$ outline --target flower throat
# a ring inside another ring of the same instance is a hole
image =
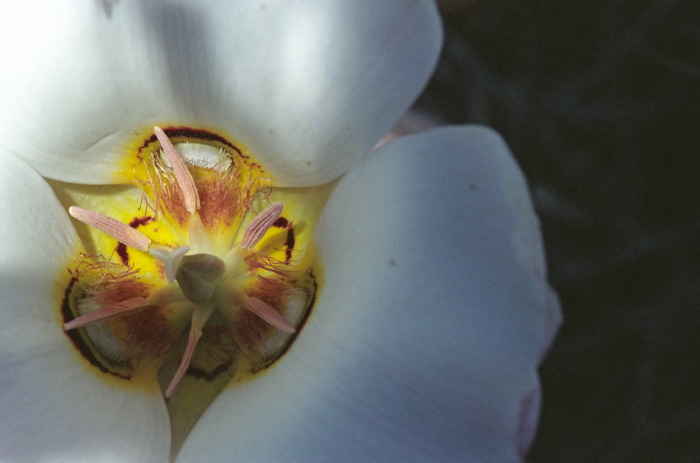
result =
[[[131,177],[131,184],[114,193],[91,198],[84,194],[66,195],[77,204],[69,207],[70,215],[84,225],[78,230],[85,244],[68,267],[70,279],[64,287],[61,315],[64,330],[80,353],[96,371],[126,382],[157,379],[163,395],[168,399],[184,390],[199,391],[207,383],[216,384],[217,392],[235,379],[242,380],[270,365],[284,353],[300,330],[313,305],[317,287],[312,253],[307,252],[312,223],[321,207],[305,205],[305,196],[294,189],[275,188],[262,167],[222,137],[209,132],[178,127],[162,129],[156,126],[129,161],[123,176]]]

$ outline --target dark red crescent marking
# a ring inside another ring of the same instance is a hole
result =
[[[122,243],[118,243],[115,249],[116,254],[118,255],[123,265],[128,267],[129,259],[128,251],[126,246]],[[152,216],[145,216],[143,217],[135,217],[129,224],[130,227],[136,229],[140,226],[148,224],[152,221]]]
[[[169,138],[182,138],[200,140],[216,143],[219,143],[226,146],[236,153],[244,159],[248,159],[250,157],[243,154],[240,149],[224,138],[219,135],[209,131],[201,129],[195,129],[183,126],[173,127],[163,128],[163,130]],[[141,151],[157,141],[155,133],[145,140],[143,144],[138,150]]]

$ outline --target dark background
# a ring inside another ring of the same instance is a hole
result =
[[[540,429],[530,455],[529,462],[700,462],[700,200],[700,1],[648,0],[607,1],[589,0],[481,0],[445,13],[446,41],[440,66],[418,106],[455,123],[475,122],[491,126],[502,132],[527,176],[542,223],[552,283],[561,297],[566,322],[541,369],[544,397]]]

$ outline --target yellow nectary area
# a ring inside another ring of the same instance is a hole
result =
[[[117,173],[118,185],[87,186],[51,182],[55,192],[66,208],[75,205],[113,217],[148,236],[153,244],[171,250],[184,246],[191,247],[189,254],[204,253],[224,259],[239,245],[246,224],[273,202],[282,202],[284,211],[253,249],[232,253],[242,256],[224,275],[211,280],[217,291],[211,301],[214,308],[204,327],[187,373],[169,403],[172,420],[192,421],[234,377],[242,379],[274,363],[297,334],[282,333],[242,306],[247,297],[262,301],[299,329],[307,317],[318,288],[313,271],[319,267],[310,250],[313,228],[333,184],[313,188],[277,189],[263,168],[239,147],[212,131],[163,125],[163,129],[187,163],[202,204],[193,216],[187,212],[175,177],[153,132],[144,132],[134,140],[124,158],[124,169]],[[143,297],[149,304],[137,311],[100,321],[66,332],[91,372],[127,387],[157,385],[165,391],[185,351],[191,317],[198,305],[182,295],[177,282],[168,282],[163,264],[147,252],[129,248],[94,228],[78,222],[74,223],[83,243],[71,261],[66,263],[69,277],[59,279],[61,324],[95,310]],[[191,402],[197,411],[185,410]]]

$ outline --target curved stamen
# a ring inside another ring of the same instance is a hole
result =
[[[190,215],[194,214],[200,206],[200,201],[197,189],[193,178],[180,154],[177,151],[163,130],[159,126],[154,126],[154,132],[172,169],[175,176],[176,183],[182,196],[185,206]]]
[[[191,359],[197,344],[202,335],[202,331],[200,330],[191,329],[189,334],[187,346],[184,353],[177,371],[165,393],[165,398],[170,398],[181,381],[184,377],[191,362]]]
[[[80,221],[94,227],[129,247],[142,251],[147,251],[151,242],[149,237],[128,225],[113,218],[102,214],[75,206],[71,206],[68,211],[71,216]]]
[[[257,315],[269,324],[282,331],[288,333],[293,333],[297,330],[269,305],[263,301],[255,297],[248,297],[245,301],[244,307]]]
[[[193,313],[191,325],[187,345],[179,366],[165,393],[165,398],[170,398],[184,377],[190,365],[195,348],[202,335],[202,329],[212,312],[214,307],[210,305],[208,306],[198,306]]]
[[[150,305],[143,297],[137,297],[100,308],[80,316],[64,324],[64,330],[68,331],[97,321],[139,310]]]
[[[251,220],[245,228],[241,244],[242,247],[246,249],[250,249],[256,245],[263,237],[267,231],[281,215],[283,208],[283,203],[275,202]]]

